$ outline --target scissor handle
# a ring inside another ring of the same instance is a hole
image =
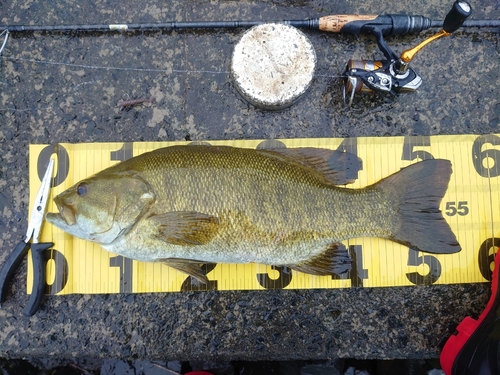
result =
[[[5,263],[0,271],[0,303],[4,302],[6,298],[8,284],[13,277],[15,272],[26,255],[30,247],[30,244],[23,241],[21,241],[15,248],[13,252],[9,255]]]
[[[31,316],[35,314],[39,307],[43,299],[46,283],[46,266],[43,252],[53,246],[55,243],[37,243],[31,245],[33,268],[34,275],[33,276],[33,285],[31,294],[27,304],[23,312],[24,315]]]

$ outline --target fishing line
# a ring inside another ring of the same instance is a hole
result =
[[[5,56],[1,55],[0,58],[4,60],[48,65],[61,66],[65,66],[85,69],[124,71],[131,71],[149,73],[184,74],[203,74],[224,75],[228,75],[232,74],[228,71],[202,70],[163,69],[123,67],[91,65],[68,63],[25,58],[20,58]],[[0,108],[0,112],[12,111],[12,113],[17,112],[40,110],[46,110],[53,107],[38,108],[34,108],[19,109],[11,108]],[[339,79],[344,77],[341,75],[314,74],[314,78]],[[73,87],[73,90],[79,86],[84,84],[88,84],[86,81]],[[4,82],[0,82],[1,83],[8,84]]]
[[[227,74],[230,72],[224,71],[195,70],[162,69],[144,68],[122,67],[106,66],[88,65],[69,63],[42,60],[22,58],[18,58],[5,56],[1,56],[2,59],[13,61],[29,62],[33,63],[51,65],[57,65],[90,69],[113,70],[131,71],[146,72],[169,73],[199,73],[222,74]]]
[[[51,65],[59,65],[72,67],[76,67],[88,69],[116,70],[131,71],[146,72],[169,73],[174,73],[195,74],[199,73],[206,74],[222,74],[227,75],[231,73],[228,71],[202,70],[193,70],[171,69],[159,69],[124,67],[89,65],[78,64],[59,62],[49,61],[34,59],[20,58],[4,56],[0,56],[0,58],[11,61],[31,62],[32,63]],[[315,74],[314,77],[329,78],[343,78],[342,75]]]

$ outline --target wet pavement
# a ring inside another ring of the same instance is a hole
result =
[[[382,59],[373,39],[367,36],[340,36],[305,30],[317,53],[317,70],[311,86],[302,100],[287,109],[274,113],[257,109],[240,97],[229,75],[231,51],[245,30],[196,30],[118,33],[31,33],[11,36],[0,59],[0,264],[25,233],[28,202],[28,144],[72,142],[301,138],[457,134],[485,134],[500,131],[500,51],[498,30],[464,30],[429,45],[418,54],[411,65],[424,79],[419,91],[394,98],[358,97],[351,108],[343,107],[338,77],[349,59]],[[62,363],[76,359],[93,360],[106,358],[197,361],[227,360],[319,360],[341,358],[376,359],[412,359],[437,358],[441,338],[466,315],[479,316],[489,296],[489,284],[446,285],[388,288],[356,288],[332,290],[295,290],[53,296],[47,297],[40,311],[31,318],[20,316],[27,299],[25,292],[26,265],[17,274],[8,299],[0,311],[0,357],[33,359],[34,363]],[[67,24],[251,19],[260,20],[311,18],[327,14],[358,13],[363,14],[410,13],[441,20],[451,7],[451,1],[437,0],[417,2],[340,1],[155,1],[76,1],[6,0],[0,2],[0,24]],[[500,18],[500,3],[495,0],[484,0],[474,5],[473,19]],[[432,35],[432,31],[418,35],[389,38],[388,43],[398,53]],[[154,97],[156,103],[121,110],[115,105],[121,100]]]
[[[16,375],[21,373],[27,375],[88,375],[93,374],[110,375],[237,375],[355,375],[445,375],[442,371],[436,368],[437,360],[352,360],[345,360],[301,361],[257,361],[205,362],[193,361],[189,362],[169,361],[160,361],[152,362],[146,361],[104,360],[99,363],[73,363],[42,370],[38,369],[25,360],[0,360],[0,371],[5,375]]]

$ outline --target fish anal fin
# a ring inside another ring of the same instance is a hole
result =
[[[362,162],[357,156],[351,153],[342,151],[318,148],[307,147],[305,148],[279,148],[264,150],[260,151],[270,154],[278,154],[286,157],[318,172],[324,177],[326,181],[335,185],[345,185],[354,182],[357,178],[357,173],[362,167]]]
[[[203,245],[209,243],[217,233],[219,228],[219,219],[215,216],[198,212],[186,211],[175,211],[151,216],[148,220],[152,220],[157,227],[157,237],[166,242],[177,245],[186,246],[190,246]]]
[[[295,270],[309,274],[321,276],[338,275],[347,272],[351,269],[351,259],[345,246],[341,243],[333,243],[328,245],[325,251],[306,261],[298,264],[291,264],[287,266]]]
[[[203,264],[207,262],[186,259],[174,258],[168,258],[166,259],[160,259],[158,260],[177,270],[187,274],[193,277],[202,283],[207,284],[209,281],[206,275],[201,266]]]

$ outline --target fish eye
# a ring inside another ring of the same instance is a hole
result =
[[[78,185],[76,189],[77,195],[82,196],[83,196],[87,193],[88,189],[87,185],[88,184],[82,183]]]

